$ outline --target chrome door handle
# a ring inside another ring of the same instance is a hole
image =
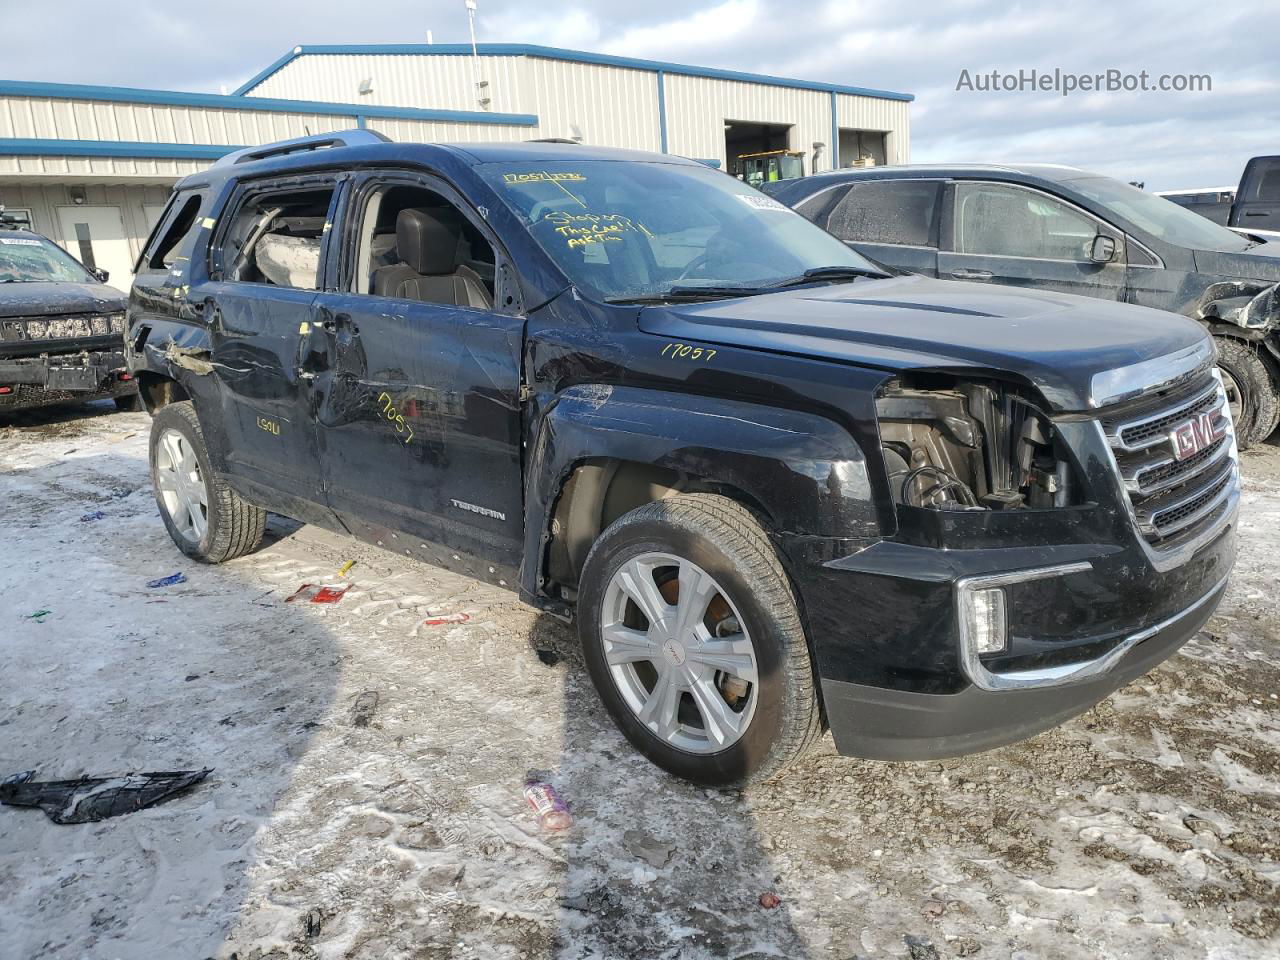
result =
[[[297,376],[299,380],[308,382],[312,381],[316,378],[316,374],[314,372],[305,370],[297,370]]]
[[[961,268],[951,270],[951,276],[957,279],[980,280],[989,280],[993,278],[993,274],[991,271]]]

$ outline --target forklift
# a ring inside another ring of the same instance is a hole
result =
[[[739,154],[736,158],[739,177],[751,186],[758,188],[763,183],[804,177],[804,163],[805,155],[803,151],[773,150],[757,153]]]

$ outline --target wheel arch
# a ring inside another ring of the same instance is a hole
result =
[[[809,538],[857,538],[879,534],[880,522],[867,474],[866,458],[854,438],[834,421],[813,413],[725,398],[671,393],[643,388],[588,384],[567,389],[553,399],[539,421],[531,446],[526,497],[526,546],[521,588],[528,598],[572,597],[589,547],[610,522],[633,508],[679,493],[710,492],[730,498],[750,510],[771,533]]]

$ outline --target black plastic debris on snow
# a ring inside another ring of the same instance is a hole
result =
[[[28,771],[11,776],[0,783],[0,805],[39,807],[57,824],[89,823],[134,812],[163,802],[201,781],[211,772],[212,767],[196,771],[133,773],[115,777],[52,781],[33,781],[34,771]]]

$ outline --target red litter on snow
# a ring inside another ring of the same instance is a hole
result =
[[[426,619],[422,622],[427,626],[436,626],[448,624],[453,624],[466,623],[471,619],[468,613],[455,613]]]
[[[320,585],[303,584],[295,593],[286,598],[285,602],[291,602],[303,600],[308,600],[313,603],[321,603],[330,604],[339,602],[350,588],[350,583],[339,588]]]
[[[769,892],[763,892],[759,898],[759,903],[762,908],[771,910],[776,908],[780,905],[782,901],[775,893]]]

